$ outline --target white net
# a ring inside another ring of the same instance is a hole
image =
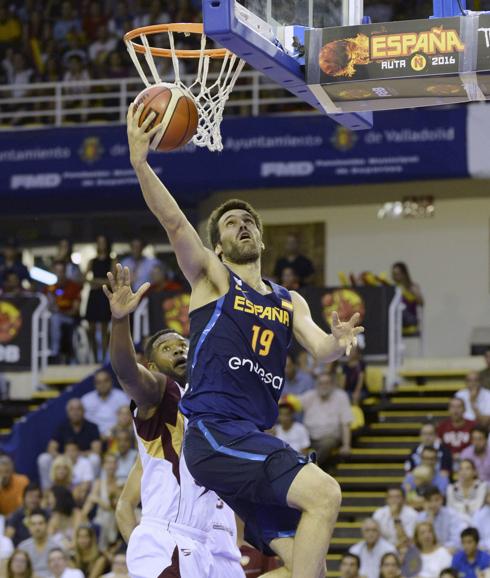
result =
[[[169,50],[168,55],[171,59],[174,77],[173,83],[194,99],[198,110],[199,118],[197,131],[192,140],[195,145],[201,147],[206,147],[211,151],[221,151],[223,147],[220,128],[226,103],[246,62],[229,51],[207,49],[207,39],[205,34],[201,33],[200,49],[192,51],[188,50],[178,50],[176,46],[175,33],[170,30],[164,30],[168,37]],[[162,79],[155,58],[159,58],[158,53],[160,49],[153,49],[157,55],[154,55],[146,34],[142,33],[136,36],[139,42],[135,43],[134,38],[125,40],[128,51],[141,78],[147,87],[163,82],[169,79]],[[193,76],[183,72],[181,64],[185,57],[186,64],[191,59],[195,60],[197,70]],[[144,70],[143,63],[137,55],[142,52],[149,71]],[[223,53],[222,59],[211,54]],[[211,62],[218,63],[217,67],[211,66]],[[143,47],[138,52],[137,47]]]

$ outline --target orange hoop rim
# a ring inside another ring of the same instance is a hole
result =
[[[125,43],[131,43],[135,51],[140,54],[146,54],[146,47],[134,41],[134,39],[143,35],[149,36],[160,33],[169,32],[174,32],[190,34],[204,34],[204,28],[202,23],[168,23],[166,24],[159,24],[140,27],[127,32],[124,36]],[[172,58],[174,54],[179,58],[193,59],[199,58],[203,55],[211,58],[222,59],[230,52],[226,49],[207,49],[203,51],[196,49],[173,50],[171,49],[154,47],[150,46],[150,51],[153,56],[168,58]]]

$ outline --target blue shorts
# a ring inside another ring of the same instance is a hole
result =
[[[275,555],[268,545],[273,539],[291,537],[295,535],[301,512],[287,505],[287,494],[294,479],[299,472],[308,462],[308,458],[298,453],[279,439],[262,432],[251,422],[202,417],[192,420],[185,435],[184,450],[185,459],[190,472],[199,484],[216,492],[235,512],[245,523],[245,540],[267,555]]]

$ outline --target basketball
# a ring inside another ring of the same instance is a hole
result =
[[[147,88],[137,95],[135,102],[137,106],[143,102],[144,108],[139,121],[139,127],[151,112],[155,112],[156,116],[147,130],[163,122],[162,129],[152,139],[150,146],[153,150],[165,152],[171,151],[183,146],[190,141],[196,132],[198,123],[198,112],[194,100],[180,88],[174,84],[162,83]]]

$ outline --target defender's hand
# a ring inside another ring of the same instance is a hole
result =
[[[147,132],[146,132],[151,123],[155,119],[156,113],[151,111],[140,127],[138,123],[145,107],[141,102],[137,107],[133,101],[129,107],[127,117],[127,130],[130,155],[130,162],[134,168],[146,162],[151,140],[156,133],[161,129],[162,124],[160,123]]]
[[[364,327],[356,327],[360,320],[360,314],[358,313],[354,314],[348,322],[340,322],[337,312],[333,312],[331,330],[332,328],[332,334],[336,340],[340,349],[344,349],[347,355],[349,355],[353,347],[357,347],[357,335],[364,332]]]
[[[110,285],[111,291],[106,285],[102,285],[104,293],[109,300],[112,316],[117,319],[123,318],[135,311],[139,304],[143,295],[150,286],[149,282],[144,283],[134,294],[131,288],[130,277],[130,272],[128,267],[123,268],[119,262],[116,266],[116,270],[114,276],[110,271],[107,275]]]

